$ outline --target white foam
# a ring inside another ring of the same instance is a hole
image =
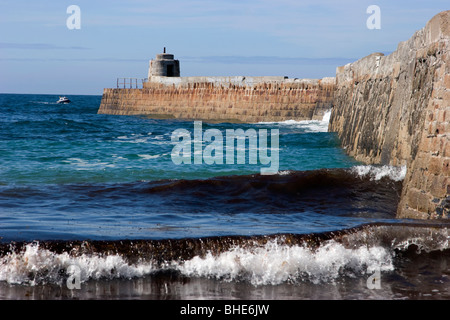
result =
[[[330,120],[331,114],[331,110],[330,110],[326,112],[325,113],[322,119],[322,122],[326,122],[328,124]]]
[[[278,122],[260,122],[257,124],[274,124],[282,126],[290,126],[296,128],[300,128],[305,130],[305,132],[328,132],[328,126],[330,119],[331,114],[331,110],[326,112],[321,120],[303,120],[299,121],[295,120],[289,120]]]
[[[114,168],[115,166],[114,164],[106,162],[101,162],[97,160],[93,161],[89,161],[78,158],[68,158],[68,159],[61,161],[63,162],[75,166],[76,170],[82,171],[87,170],[95,170],[107,168]]]
[[[109,255],[105,256],[95,255],[81,255],[76,257],[71,256],[67,253],[56,254],[48,250],[40,248],[38,243],[35,243],[26,245],[24,252],[8,254],[0,259],[0,281],[5,281],[11,284],[20,284],[35,285],[41,283],[61,283],[62,279],[60,275],[60,270],[66,270],[71,266],[77,266],[81,271],[80,277],[80,282],[84,282],[89,279],[112,278],[127,278],[138,277],[146,275],[153,271],[153,265],[149,264],[129,265],[120,255]]]
[[[39,101],[30,101],[31,103],[40,104],[51,105],[55,105],[59,104],[57,102],[53,102]]]
[[[163,135],[154,135],[150,132],[147,134],[134,134],[119,136],[116,139],[116,141],[121,142],[131,143],[138,144],[148,143],[155,144],[165,144],[169,141],[165,141],[168,139]]]
[[[274,285],[282,283],[303,280],[308,280],[316,283],[333,281],[343,275],[366,275],[367,271],[377,269],[381,271],[393,270],[392,257],[386,248],[374,247],[370,248],[363,246],[356,249],[349,249],[338,243],[331,241],[320,247],[315,251],[305,247],[297,246],[280,245],[275,241],[267,243],[264,247],[249,249],[238,247],[217,256],[210,254],[203,258],[196,257],[179,265],[177,269],[184,275],[191,276],[210,277],[230,281],[244,279],[255,285]]]
[[[71,256],[67,252],[59,254],[40,248],[38,243],[28,244],[23,252],[17,253],[12,253],[0,258],[0,280],[13,284],[35,285],[41,283],[56,283],[63,284],[64,279],[61,275],[61,270],[67,270],[72,264],[81,269],[80,280],[81,284],[89,279],[114,278],[125,278],[142,277],[163,269],[175,270],[188,277],[202,277],[213,278],[229,281],[247,281],[255,285],[274,285],[286,282],[311,281],[316,283],[333,281],[342,276],[366,276],[368,271],[376,269],[386,271],[393,269],[392,256],[388,249],[380,247],[371,247],[363,246],[352,249],[346,248],[341,244],[331,241],[325,243],[315,250],[307,247],[295,245],[290,246],[273,239],[264,245],[246,248],[238,246],[220,254],[216,255],[209,253],[202,257],[196,256],[190,260],[169,262],[157,268],[155,263],[141,261],[136,264],[129,264],[121,255],[87,255]]]
[[[391,179],[395,181],[401,181],[405,178],[407,170],[406,166],[393,166],[385,165],[381,166],[365,165],[361,165],[357,166],[351,167],[351,171],[361,177],[370,176],[371,180],[377,181],[385,177],[389,177]]]
[[[159,158],[162,155],[156,154],[158,155],[152,155],[142,154],[138,154],[138,156],[146,160]]]
[[[393,239],[391,245],[394,248],[404,250],[408,249],[412,245],[416,246],[417,250],[417,254],[423,251],[427,252],[448,250],[450,247],[450,232],[448,228],[432,228],[430,229],[425,229],[425,231],[420,233],[416,231],[417,232],[412,232],[412,235],[405,239],[401,239],[397,238]]]

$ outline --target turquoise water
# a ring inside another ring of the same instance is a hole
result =
[[[267,129],[269,154],[275,159],[269,134],[278,130],[278,173],[274,175],[260,176],[261,168],[269,167],[268,162],[251,164],[249,160],[251,150],[247,142],[245,163],[237,164],[237,150],[234,164],[227,163],[225,156],[222,164],[195,163],[194,143],[192,145],[191,164],[175,164],[171,153],[180,140],[172,140],[172,135],[178,130],[184,130],[194,137],[194,121],[156,120],[140,116],[98,115],[97,111],[101,100],[101,96],[71,96],[72,103],[61,105],[56,103],[58,97],[50,95],[22,95],[2,94],[0,98],[0,233],[4,240],[99,239],[113,239],[146,238],[158,239],[226,235],[267,234],[289,232],[299,233],[318,232],[349,227],[380,219],[390,219],[394,216],[399,186],[393,181],[380,183],[368,178],[361,180],[359,174],[353,170],[358,164],[341,149],[336,134],[327,132],[327,116],[321,121],[288,121],[276,123],[234,124],[227,123],[215,124],[201,123],[203,134],[213,129],[222,134],[224,142],[227,129],[252,129],[260,133]],[[368,188],[375,192],[371,196],[361,191]],[[378,198],[390,198],[380,203],[370,200]],[[201,147],[205,150],[209,143],[205,141]]]
[[[159,120],[137,117],[98,115],[97,111],[101,100],[101,96],[72,96],[73,103],[62,105],[56,104],[57,96],[45,95],[0,95],[0,152],[0,185],[19,184],[115,183],[169,179],[199,179],[217,176],[250,174],[260,172],[261,164],[251,165],[246,161],[247,165],[209,165],[205,163],[198,165],[174,165],[171,158],[171,152],[174,146],[171,140],[172,133],[178,129],[186,129],[193,133],[194,129],[193,121]],[[227,129],[255,129],[280,130],[279,170],[311,170],[323,168],[340,168],[352,166],[356,163],[339,148],[339,142],[335,134],[326,132],[326,124],[318,121],[292,122],[285,123],[251,124],[240,125],[226,124],[202,124],[203,130],[218,129],[225,135]]]
[[[143,116],[98,115],[101,96],[71,96],[72,104],[57,105],[58,96],[0,94],[0,299],[40,298],[49,299],[145,298],[156,299],[239,299],[280,298],[299,299],[330,298],[334,299],[407,298],[430,293],[433,297],[448,298],[448,234],[446,225],[413,224],[394,219],[406,168],[361,165],[345,154],[335,133],[327,132],[329,113],[320,121],[286,121],[279,123],[233,124],[202,124],[202,133],[213,132],[225,135],[228,129],[271,133],[279,132],[278,148],[269,147],[272,163],[278,150],[279,172],[272,175],[261,175],[261,169],[270,165],[266,162],[249,163],[253,147],[247,146],[244,164],[174,164],[172,153],[180,141],[172,139],[174,132],[182,131],[193,137],[195,130],[194,121],[148,119]],[[366,279],[377,269],[383,278],[381,290],[369,289]],[[79,270],[81,288],[77,291],[65,284],[73,269]],[[415,254],[413,246],[418,246],[431,254]],[[200,145],[202,153],[213,144],[207,141]],[[192,163],[197,154],[192,143]]]

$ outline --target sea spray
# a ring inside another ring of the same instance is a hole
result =
[[[177,269],[184,275],[191,276],[209,277],[227,281],[247,281],[255,285],[275,285],[283,283],[297,283],[303,281],[312,281],[313,283],[332,282],[342,276],[361,276],[366,274],[368,270],[378,269],[384,271],[393,269],[391,253],[386,248],[378,247],[360,247],[356,249],[345,248],[342,244],[332,241],[326,243],[314,250],[306,246],[292,246],[281,244],[276,241],[271,241],[261,247],[254,248],[250,250],[239,247],[234,248],[217,256],[209,254],[204,257],[196,257],[179,265]]]
[[[247,237],[220,237],[189,239],[156,240],[102,241],[37,242],[18,244],[2,244],[0,251],[0,280],[12,284],[35,285],[49,283],[62,285],[67,277],[69,267],[76,266],[80,271],[80,281],[140,278],[148,276],[156,276],[162,272],[172,272],[184,277],[214,279],[227,282],[248,282],[254,286],[303,283],[334,283],[343,277],[366,278],[373,270],[383,273],[394,271],[397,257],[417,247],[416,255],[422,252],[441,252],[449,249],[449,230],[441,223],[411,223],[371,224],[349,229],[316,234],[293,234]]]
[[[377,181],[385,177],[387,177],[395,181],[401,181],[405,178],[407,169],[406,170],[406,166],[395,166],[385,165],[381,166],[367,165],[359,165],[351,168],[351,171],[361,177],[368,176],[373,180]]]
[[[187,277],[201,277],[212,278],[228,281],[247,281],[254,285],[274,285],[288,282],[295,283],[299,281],[326,282],[331,282],[341,276],[348,275],[358,276],[365,275],[368,268],[377,268],[384,271],[392,269],[392,260],[388,250],[380,247],[351,249],[344,248],[342,244],[331,242],[325,244],[316,250],[304,246],[280,244],[276,241],[272,241],[263,246],[252,248],[236,247],[215,256],[210,251],[204,256],[195,256],[188,260],[176,260],[158,265],[153,261],[139,261],[135,263],[129,263],[126,258],[118,254],[83,254],[79,256],[72,256],[67,252],[55,253],[45,249],[39,248],[39,244],[28,244],[23,252],[9,254],[0,259],[0,280],[12,284],[34,285],[50,283],[62,285],[67,277],[66,273],[69,267],[76,266],[80,269],[81,283],[91,280],[108,279],[129,279],[153,274],[159,271],[174,270]]]
[[[101,279],[125,278],[141,277],[154,271],[152,263],[143,263],[135,265],[128,263],[124,257],[118,254],[89,254],[73,255],[70,251],[66,252],[56,253],[47,249],[41,248],[38,242],[34,242],[25,245],[22,251],[17,252],[13,251],[0,258],[0,281],[4,281],[10,284],[18,284],[31,285],[44,284],[48,283],[61,285],[67,277],[66,272],[71,266],[75,266],[79,268],[81,272],[79,281],[84,282],[92,279],[96,280]]]
[[[257,125],[274,125],[280,128],[293,128],[302,130],[302,132],[307,133],[311,133],[328,132],[328,126],[331,114],[331,110],[324,113],[322,120],[288,120],[277,122],[258,122]]]

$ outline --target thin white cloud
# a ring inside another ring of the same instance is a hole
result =
[[[177,28],[182,33],[192,29],[194,35],[197,31],[201,37],[202,33],[215,30],[229,34],[241,33],[249,36],[258,35],[262,37],[269,36],[282,42],[301,46],[302,48],[311,50],[311,55],[318,54],[325,56],[321,51],[314,52],[314,45],[319,42],[320,46],[341,38],[348,40],[354,38],[355,27],[359,24],[365,27],[365,7],[357,0],[348,0],[343,3],[329,0],[283,0],[279,1],[259,0],[234,1],[230,0],[218,1],[204,0],[182,1],[173,0],[163,2],[133,1],[127,2],[126,6],[116,3],[107,10],[93,14],[85,20],[86,26],[92,26],[136,28],[151,30],[169,30],[174,33]],[[237,42],[243,42],[242,37],[236,36]]]
[[[290,65],[311,65],[315,64],[320,65],[342,65],[357,60],[353,58],[315,58],[293,57],[263,56],[200,56],[192,57],[187,56],[178,58],[183,63],[222,64],[265,65],[281,65],[285,64]],[[148,59],[128,59],[107,57],[105,58],[0,58],[0,61],[17,61],[30,62],[43,61],[66,62],[84,62],[131,63],[141,63],[146,65],[148,63]]]
[[[216,56],[190,57],[187,56],[178,58],[183,62],[194,63],[207,63],[234,64],[242,64],[247,65],[258,64],[263,65],[272,64],[279,65],[283,64],[294,65],[309,65],[313,64],[328,65],[340,65],[355,61],[358,59],[350,58],[332,58],[334,57],[326,58],[316,58],[294,57],[265,56]]]
[[[32,50],[59,50],[63,49],[76,50],[89,50],[90,48],[79,46],[61,46],[48,43],[16,43],[4,42],[0,42],[0,49],[11,49]]]

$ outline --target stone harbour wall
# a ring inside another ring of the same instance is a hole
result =
[[[104,89],[102,100],[98,113],[103,114],[126,115],[146,115],[153,118],[169,118],[202,120],[214,122],[245,122],[249,123],[265,121],[276,121],[321,119],[326,111],[332,108],[335,78],[315,79],[284,79],[284,77],[262,77],[258,78],[238,77],[153,77],[140,89]]]
[[[98,113],[122,115],[145,115],[155,118],[170,118],[228,122],[249,122],[322,119],[324,113],[333,106],[328,130],[337,133],[345,150],[358,160],[370,164],[406,166],[407,172],[403,185],[401,198],[397,211],[397,217],[428,219],[450,217],[450,211],[450,11],[444,11],[432,18],[423,29],[419,30],[408,40],[399,44],[396,51],[386,56],[380,53],[375,53],[337,69],[335,78],[311,79],[288,79],[280,77],[150,77],[142,89],[105,89]]]
[[[337,132],[346,151],[358,160],[371,164],[405,165],[407,170],[397,216],[401,218],[439,218],[448,217],[450,212],[450,188],[449,184],[450,160],[450,11],[444,11],[432,18],[424,28],[418,31],[407,41],[400,43],[396,51],[387,56],[379,53],[375,53],[345,66],[337,68],[334,107],[330,118],[329,131]]]

